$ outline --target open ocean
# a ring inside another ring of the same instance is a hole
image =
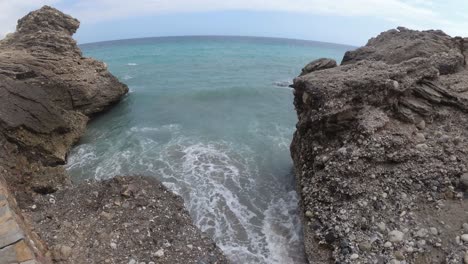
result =
[[[304,65],[317,58],[328,57],[341,61],[344,52],[353,48],[349,46],[297,40],[244,37],[166,37],[115,41],[81,45],[84,55],[105,61],[112,73],[129,86],[130,92],[121,103],[107,113],[100,115],[90,123],[86,134],[70,153],[67,168],[75,181],[87,179],[104,179],[119,175],[144,175],[156,177],[172,190],[183,197],[195,224],[210,235],[233,263],[305,263],[302,239],[302,226],[298,211],[298,197],[296,193],[289,148],[297,119],[294,111],[292,90],[288,86]]]

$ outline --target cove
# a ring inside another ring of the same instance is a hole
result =
[[[233,263],[305,263],[300,216],[289,147],[297,118],[294,110],[292,90],[287,86],[300,72],[301,66],[320,57],[329,57],[340,61],[345,51],[353,47],[326,43],[281,39],[242,37],[167,37],[116,41],[82,45],[83,54],[106,62],[111,72],[130,87],[130,94],[115,108],[92,121],[85,135],[69,156],[67,168],[75,181],[90,179],[103,179],[120,175],[139,175],[154,176],[176,193],[182,196],[195,224],[215,241]]]

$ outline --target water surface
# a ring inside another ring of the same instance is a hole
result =
[[[84,55],[105,61],[113,74],[130,87],[130,94],[111,111],[92,121],[83,140],[71,151],[67,168],[75,180],[108,178],[118,175],[147,175],[156,177],[172,190],[181,195],[196,225],[211,236],[233,263],[304,263],[301,225],[297,210],[298,197],[296,193],[289,148],[296,121],[292,91],[285,85],[297,75],[305,64],[320,57],[331,57],[340,61],[344,52],[351,47],[324,43],[279,39],[232,37],[170,37],[119,41],[82,45]]]

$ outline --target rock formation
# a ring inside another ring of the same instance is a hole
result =
[[[66,245],[53,245],[59,241],[50,237],[47,232],[55,232],[49,228],[44,232],[43,224],[53,224],[62,218],[50,218],[52,222],[44,223],[42,219],[36,217],[37,202],[48,198],[50,209],[43,204],[41,210],[53,212],[55,202],[61,203],[51,194],[59,190],[62,197],[67,197],[78,189],[84,191],[84,187],[70,187],[70,179],[61,165],[65,163],[68,151],[84,132],[88,120],[95,114],[100,113],[119,101],[128,91],[128,87],[111,74],[104,63],[83,56],[72,36],[79,27],[79,21],[51,7],[45,6],[39,10],[30,13],[18,21],[17,31],[0,41],[0,235],[0,263],[48,263],[52,257],[57,261],[64,260],[68,263],[102,263],[97,253],[94,259],[68,259],[73,250],[73,241],[65,241]],[[225,260],[217,246],[205,245],[199,251],[209,254],[216,254],[217,259]],[[189,217],[186,211],[181,209],[179,215],[181,228],[195,229],[184,220]],[[86,201],[75,201],[74,208],[78,213],[90,209]],[[83,225],[81,229],[91,234],[98,232],[111,232],[105,229],[94,230],[88,225]],[[125,230],[120,233],[122,240],[133,235],[133,230]],[[158,183],[152,183],[139,177],[135,183],[144,182],[158,188]],[[46,239],[46,245],[31,229],[41,230],[40,236]],[[202,242],[202,233],[198,231],[190,233]],[[33,218],[32,222],[24,218],[21,210]],[[175,203],[183,209],[183,203],[179,200],[167,204]],[[91,215],[97,210],[89,210],[89,217],[98,217]],[[189,254],[186,249],[179,254]],[[133,252],[141,245],[134,245]],[[54,249],[52,255],[47,246]],[[126,203],[131,203],[131,196]],[[138,216],[133,212],[132,217]]]
[[[316,67],[295,79],[293,84],[298,121],[291,148],[304,215],[306,253],[311,263],[461,263],[467,249],[461,238],[468,232],[463,226],[468,227],[468,207],[463,179],[468,172],[468,131],[465,125],[468,121],[468,70],[465,65],[465,39],[451,37],[440,31],[415,31],[403,28],[385,32],[370,40],[366,46],[346,53],[340,67]]]

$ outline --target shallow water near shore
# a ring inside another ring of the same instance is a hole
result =
[[[104,179],[119,175],[142,175],[155,176],[169,188],[183,197],[195,224],[215,241],[233,263],[305,263],[298,205],[289,147],[297,118],[294,110],[292,90],[287,86],[305,64],[320,57],[330,57],[340,61],[345,51],[352,47],[324,43],[279,39],[231,37],[169,37],[118,41],[83,45],[81,47],[85,55],[102,60],[107,63],[112,73],[129,86],[130,94],[111,111],[99,116],[90,123],[86,134],[77,146],[70,152],[67,168],[75,181],[87,179]]]

